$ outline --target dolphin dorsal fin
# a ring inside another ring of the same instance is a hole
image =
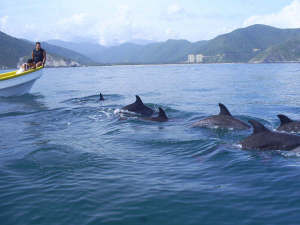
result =
[[[138,95],[136,95],[136,99],[135,103],[139,105],[144,105],[141,99]]]
[[[226,106],[220,103],[219,102],[220,111],[219,115],[223,115],[232,116],[228,109],[227,110]]]
[[[294,121],[292,120],[286,116],[282,114],[280,114],[276,116],[280,119],[281,122],[281,125],[292,122]]]
[[[264,125],[257,121],[253,120],[249,120],[248,122],[253,126],[253,132],[254,134],[264,132],[269,132],[269,131]]]
[[[100,94],[100,101],[104,101],[105,100],[101,92]]]
[[[159,107],[159,116],[158,117],[166,119],[168,119],[168,118],[165,112],[162,108]]]

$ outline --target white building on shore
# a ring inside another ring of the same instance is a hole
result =
[[[203,61],[204,56],[201,54],[197,54],[196,57],[196,63],[202,63]]]
[[[188,60],[187,62],[192,64],[195,63],[203,63],[204,56],[201,54],[193,55],[195,54],[189,54],[188,56]]]
[[[191,54],[189,54],[188,57],[188,63],[195,63],[195,55]]]

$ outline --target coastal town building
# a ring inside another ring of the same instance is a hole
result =
[[[197,54],[196,57],[196,63],[202,63],[203,61],[204,56],[201,54]]]
[[[201,54],[193,55],[195,54],[189,54],[188,56],[188,60],[187,62],[192,64],[195,63],[203,63],[204,56]]]
[[[188,57],[188,63],[195,63],[195,55],[191,54],[189,54]]]

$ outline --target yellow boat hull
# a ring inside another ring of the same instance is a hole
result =
[[[38,67],[38,68],[25,71],[26,72],[18,73],[18,70],[0,74],[0,96],[8,97],[11,96],[18,96],[23,95],[29,92],[31,89],[36,80],[38,80],[42,75],[42,70],[40,70],[44,67]]]

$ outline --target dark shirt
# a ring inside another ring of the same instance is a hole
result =
[[[33,51],[33,59],[35,63],[42,61],[43,61],[44,55],[44,51],[41,47],[38,51],[35,49]]]

